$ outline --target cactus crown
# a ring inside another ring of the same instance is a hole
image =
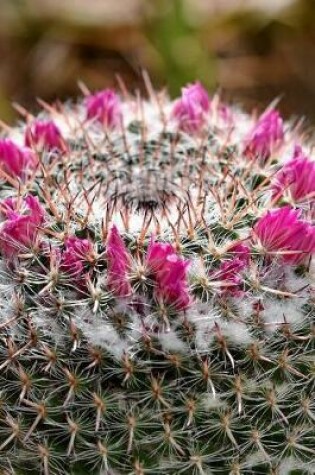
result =
[[[30,474],[188,474],[314,474],[314,267],[311,260],[315,250],[315,161],[299,123],[285,123],[273,104],[259,117],[223,103],[217,94],[211,98],[199,82],[184,87],[180,98],[171,102],[165,93],[154,93],[148,81],[148,99],[107,89],[94,94],[84,89],[85,98],[77,103],[48,105],[42,102],[43,111],[35,118],[21,108],[25,121],[13,128],[6,128],[0,143],[1,206],[0,340],[1,395],[0,466],[5,473]]]

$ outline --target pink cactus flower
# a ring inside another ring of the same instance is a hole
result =
[[[45,121],[36,120],[28,126],[25,132],[25,143],[28,147],[37,148],[41,150],[52,151],[66,152],[67,150],[65,139],[64,139],[60,130],[54,122],[49,120]]]
[[[84,264],[94,258],[93,257],[94,252],[92,242],[87,239],[81,239],[75,236],[72,236],[67,239],[65,243],[65,249],[62,253],[61,259],[60,268],[67,273],[77,278],[81,279],[84,271]]]
[[[246,267],[243,261],[237,258],[232,259],[224,261],[220,265],[219,269],[211,275],[211,278],[222,282],[222,285],[220,286],[220,290],[222,294],[227,295],[227,294],[237,296],[242,294],[241,286],[243,282],[243,278],[242,274]]]
[[[280,256],[283,262],[289,264],[296,265],[301,263],[311,255],[315,253],[315,227],[306,221],[300,219],[302,211],[293,209],[289,206],[268,211],[268,212],[258,220],[252,231],[254,240],[258,240],[258,242],[267,254],[274,254]]]
[[[164,243],[154,242],[154,239],[152,238],[148,248],[148,252],[146,262],[148,266],[155,274],[159,274],[159,272],[164,272],[164,267],[167,257],[176,254],[176,251],[173,246],[169,243]]]
[[[203,86],[198,82],[195,83],[187,86],[183,88],[182,89],[182,98],[184,98],[193,102],[194,102],[196,106],[198,104],[201,108],[203,111],[208,112],[210,108],[210,100],[207,92]]]
[[[38,228],[43,225],[45,217],[45,212],[39,202],[37,197],[30,195],[21,200],[17,199],[9,199],[4,201],[1,205],[2,212],[6,218],[0,230],[0,248],[1,252],[6,258],[11,259],[21,253],[27,252],[38,242],[39,230]]]
[[[250,261],[250,257],[251,251],[248,245],[244,244],[240,242],[236,242],[229,247],[228,252],[230,254],[233,256],[233,259],[236,258],[242,262],[243,262],[246,268],[249,265]]]
[[[191,296],[189,295],[187,277],[187,272],[190,262],[178,256],[172,245],[168,243],[158,243],[153,241],[152,238],[148,251],[146,263],[152,273],[157,285],[156,292],[156,296],[168,304],[172,305],[178,310],[184,310],[191,304]]]
[[[130,268],[131,258],[129,253],[122,239],[116,226],[112,226],[107,242],[106,252],[107,262],[107,286],[114,296],[119,297],[125,297],[131,294],[132,289],[128,277],[128,272]]]
[[[278,111],[273,109],[271,109],[264,112],[260,117],[248,135],[245,140],[245,148],[244,152],[247,157],[261,159],[265,161],[270,157],[273,152],[278,150],[282,145],[284,141],[284,134],[283,121]]]
[[[121,102],[119,96],[113,90],[109,89],[105,89],[87,97],[86,100],[87,115],[87,119],[92,120],[94,119],[103,124],[104,127],[109,128],[113,128],[119,126],[121,122],[122,115],[121,106]]]
[[[12,197],[4,199],[1,203],[0,201],[0,208],[1,216],[5,218],[7,218],[13,215],[18,212],[19,209],[21,204],[22,198],[21,198]]]
[[[231,254],[232,258],[224,260],[216,271],[211,274],[211,278],[222,282],[220,290],[223,295],[241,296],[243,293],[241,286],[243,282],[243,274],[250,262],[250,249],[248,246],[241,243],[235,243],[229,248],[228,253]]]
[[[206,115],[210,109],[210,100],[207,92],[199,82],[189,85],[182,89],[182,94],[180,99],[176,100],[172,111],[172,115],[177,122],[180,129],[188,133],[198,133],[204,126],[206,119]]]
[[[16,144],[12,141],[8,139],[2,139],[0,142],[0,166],[4,171],[6,173],[12,177],[17,177],[23,180],[27,177],[28,174],[35,170],[38,163],[38,159],[33,151],[27,147],[21,147]]]
[[[275,199],[283,196],[288,195],[293,199],[295,203],[304,202],[315,203],[315,161],[310,160],[307,156],[304,155],[300,146],[296,146],[294,152],[293,158],[282,167],[275,176],[273,187],[273,196]]]
[[[45,211],[39,202],[37,197],[32,195],[28,195],[25,197],[12,197],[4,199],[0,204],[0,211],[3,216],[8,219],[12,219],[16,216],[25,214],[31,214],[37,222],[39,224],[44,223]]]
[[[33,221],[39,226],[43,224],[45,217],[45,211],[38,199],[38,198],[32,195],[29,195],[25,197],[24,201],[33,218]]]
[[[191,298],[188,291],[187,272],[190,262],[181,258],[175,254],[167,256],[164,266],[164,271],[159,273],[157,293],[161,296],[166,303],[174,305],[177,310],[184,310],[191,304]]]

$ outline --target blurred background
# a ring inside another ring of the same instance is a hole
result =
[[[296,115],[306,116],[309,122],[315,122],[315,0],[0,0],[0,118],[11,123],[17,118],[11,104],[13,100],[34,111],[37,107],[35,98],[39,97],[47,101],[76,97],[80,94],[77,83],[80,79],[92,90],[115,85],[118,73],[131,91],[143,88],[141,67],[148,71],[155,87],[167,86],[172,96],[177,95],[184,84],[198,78],[211,90],[221,90],[224,98],[244,105],[247,110],[257,106],[261,109],[277,97],[281,97],[280,108],[285,116]]]

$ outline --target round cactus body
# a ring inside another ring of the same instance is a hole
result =
[[[315,239],[315,165],[311,141],[298,123],[284,122],[273,104],[259,116],[222,103],[219,96],[210,97],[199,82],[183,88],[181,97],[172,102],[164,93],[154,93],[148,84],[148,97],[121,95],[110,89],[90,94],[78,102],[43,106],[43,110],[36,118],[25,112],[23,122],[13,128],[5,128],[0,143],[0,295],[0,398],[0,469],[4,475],[84,475],[259,475],[310,475],[315,472],[314,269]]]

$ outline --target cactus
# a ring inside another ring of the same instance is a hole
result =
[[[315,189],[315,162],[312,157],[312,143],[299,122],[284,122],[273,103],[261,116],[247,114],[235,106],[224,104],[218,95],[210,97],[199,82],[186,86],[177,100],[171,101],[164,92],[155,93],[146,77],[148,98],[107,90],[93,94],[83,87],[85,97],[76,103],[41,104],[43,109],[36,118],[20,107],[23,120],[13,128],[4,125],[0,146],[1,201],[0,262],[0,379],[0,470],[3,474],[184,475],[310,475],[315,472],[314,317]]]

